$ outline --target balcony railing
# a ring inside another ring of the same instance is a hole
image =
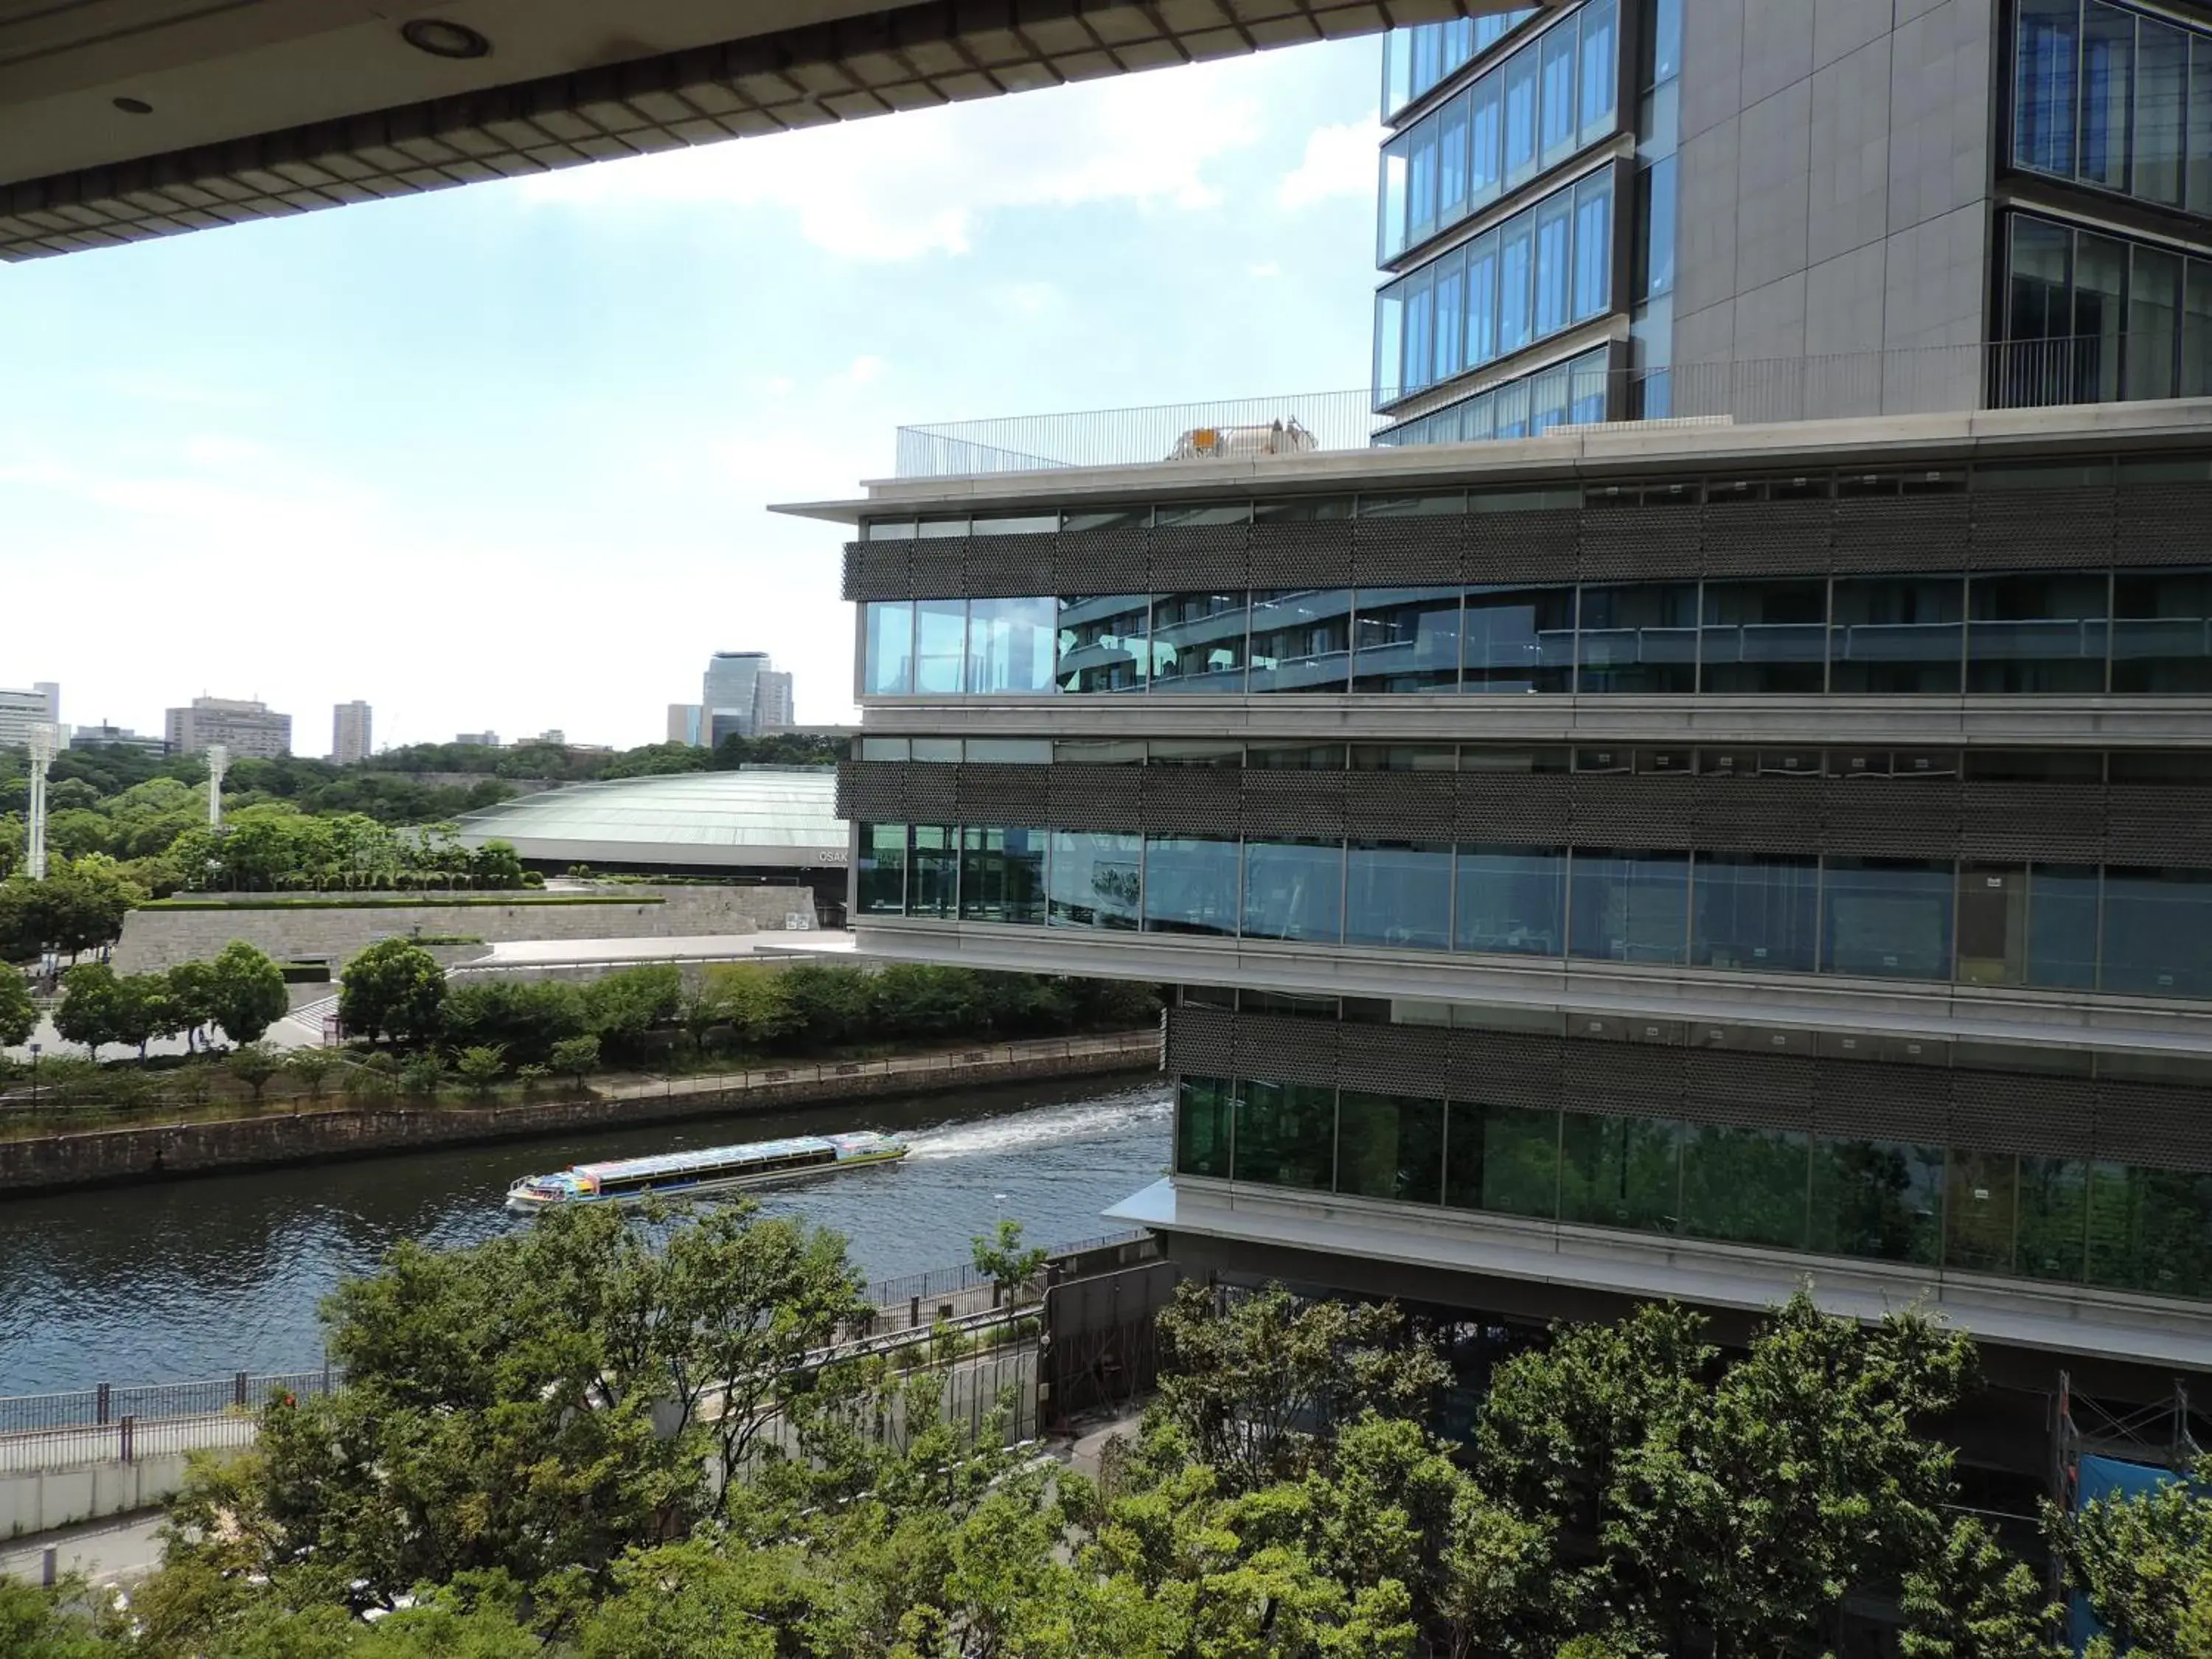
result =
[[[900,427],[895,476],[910,479],[1364,449],[1377,444],[1479,441],[1605,422],[1661,418],[1719,420],[1747,424],[2106,402],[2127,396],[2171,397],[2173,387],[2124,387],[2121,338],[2082,337],[1692,363],[1656,370],[1604,370],[1565,364],[1451,398],[1437,387],[1403,396],[1361,389]]]

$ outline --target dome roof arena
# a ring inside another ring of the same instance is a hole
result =
[[[761,769],[644,776],[568,786],[466,813],[458,821],[459,838],[469,847],[495,840],[510,842],[525,862],[744,870],[842,868],[848,859],[848,828],[834,814],[835,773],[826,769]]]

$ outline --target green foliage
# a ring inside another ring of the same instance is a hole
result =
[[[441,1029],[446,1041],[459,1047],[498,1046],[525,1063],[544,1063],[557,1042],[586,1031],[585,1002],[580,988],[562,981],[478,979],[450,985],[442,1007]]]
[[[705,994],[722,1019],[730,1025],[741,1045],[759,1051],[775,1047],[790,1034],[800,1018],[795,1011],[787,974],[754,964],[712,965],[704,970]]]
[[[2039,1577],[2027,1563],[2010,1554],[1985,1525],[1972,1517],[1962,1517],[1953,1525],[1940,1553],[1905,1575],[1900,1601],[1907,1623],[1899,1640],[1903,1659],[2063,1659],[2069,1650],[2062,1638],[2063,1610],[2048,1600]]]
[[[571,1077],[580,1086],[586,1075],[598,1068],[600,1059],[600,1043],[597,1036],[586,1035],[559,1041],[551,1047],[550,1062],[551,1069]]]
[[[477,1045],[464,1049],[456,1059],[455,1069],[471,1091],[480,1098],[489,1095],[507,1070],[506,1050],[501,1045]]]
[[[210,966],[204,987],[205,1006],[212,1020],[234,1043],[257,1043],[273,1024],[289,1011],[289,995],[282,970],[271,958],[247,942],[233,941],[221,951]]]
[[[1023,1247],[1024,1227],[1018,1220],[1001,1218],[997,1223],[993,1235],[971,1237],[972,1261],[976,1271],[989,1277],[1003,1295],[1016,1297],[1030,1287],[1043,1269],[1051,1252],[1044,1247]]]
[[[0,1655],[9,1659],[96,1659],[117,1650],[103,1639],[103,1627],[112,1623],[85,1609],[86,1587],[74,1579],[50,1592],[16,1579],[0,1577]]]
[[[284,1060],[284,1071],[307,1090],[311,1099],[319,1101],[324,1097],[329,1078],[343,1063],[341,1057],[331,1049],[304,1048],[291,1052]]]
[[[251,1089],[254,1103],[259,1103],[268,1083],[283,1069],[284,1058],[264,1043],[253,1042],[238,1046],[227,1057],[225,1064],[231,1074]]]
[[[599,1039],[604,1050],[621,1055],[638,1053],[646,1033],[675,1020],[684,1003],[681,971],[672,964],[657,964],[625,969],[604,975],[581,988],[586,1028]]]
[[[397,938],[369,945],[349,962],[343,972],[339,1008],[341,1019],[350,1031],[367,1036],[373,1042],[387,1036],[402,1043],[426,1042],[437,1030],[446,990],[445,970],[428,952]]]
[[[63,975],[63,999],[53,1017],[55,1030],[64,1040],[83,1044],[95,1062],[100,1046],[123,1041],[119,1030],[123,997],[118,977],[106,963],[90,963],[74,967]]]
[[[27,962],[49,949],[74,957],[112,943],[119,936],[127,910],[145,900],[148,893],[110,859],[89,856],[65,864],[44,881],[34,882],[21,875],[0,883],[0,959]]]
[[[374,1106],[391,1100],[396,1092],[398,1065],[394,1057],[386,1053],[370,1054],[347,1068],[341,1087],[348,1098],[362,1106]]]
[[[216,1021],[215,967],[211,963],[192,962],[178,964],[168,970],[167,989],[176,1028],[186,1036],[189,1047],[197,1050],[205,1028]]]
[[[2163,1659],[2212,1659],[2212,1459],[2198,1466],[2194,1480],[2171,1480],[2145,1495],[2099,1498],[2072,1515],[2047,1512],[2046,1525],[2069,1584],[2084,1594],[2123,1656],[2131,1651]]]
[[[398,1074],[399,1086],[403,1092],[410,1097],[425,1101],[435,1101],[444,1084],[447,1071],[443,1060],[434,1050],[426,1049],[408,1056],[400,1065]]]
[[[21,975],[0,962],[0,1048],[18,1047],[27,1042],[38,1025],[39,1011],[29,985]]]

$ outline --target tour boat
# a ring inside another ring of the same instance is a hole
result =
[[[650,1197],[682,1197],[733,1187],[896,1161],[908,1154],[908,1144],[896,1135],[863,1131],[823,1136],[806,1136],[577,1165],[556,1173],[527,1177],[514,1183],[507,1193],[507,1208],[529,1212],[558,1204],[640,1201]]]

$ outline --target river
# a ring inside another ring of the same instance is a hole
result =
[[[1030,1243],[1068,1242],[1114,1231],[1100,1212],[1158,1176],[1168,1162],[1170,1115],[1165,1083],[1149,1078],[1022,1085],[953,1095],[836,1105],[83,1192],[0,1200],[0,1395],[307,1369],[322,1363],[316,1304],[343,1277],[365,1272],[398,1238],[463,1246],[528,1224],[501,1207],[505,1188],[516,1177],[593,1159],[862,1127],[903,1131],[914,1149],[900,1164],[775,1186],[756,1194],[767,1213],[797,1216],[845,1232],[862,1273],[878,1279],[966,1261],[971,1236],[988,1231],[996,1213],[1022,1221]]]

